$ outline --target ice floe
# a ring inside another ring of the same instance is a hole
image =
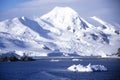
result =
[[[80,72],[89,72],[102,71],[107,71],[107,68],[105,66],[101,65],[93,65],[89,64],[86,66],[84,66],[80,64],[76,65],[73,65],[67,68],[69,71]]]
[[[51,59],[50,62],[59,62],[61,60],[55,59]]]
[[[72,61],[82,61],[82,59],[72,59]]]

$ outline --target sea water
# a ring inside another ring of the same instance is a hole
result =
[[[82,60],[78,60],[74,61],[70,60],[39,60],[33,61],[19,62],[21,61],[13,62],[0,62],[0,80],[120,80],[120,60],[116,59],[86,59]],[[69,71],[67,68],[72,65],[77,65],[80,64],[84,66],[87,66],[88,64],[95,65],[102,65],[106,67],[107,69],[107,71],[103,71],[89,72],[85,72]]]

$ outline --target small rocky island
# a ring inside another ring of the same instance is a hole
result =
[[[20,56],[13,52],[8,52],[10,53],[0,55],[0,61],[6,61],[10,62],[15,61],[34,61],[36,59],[32,59],[34,58],[28,56],[24,54],[23,56]]]
[[[15,61],[33,61],[36,60],[31,57],[25,56],[20,58],[14,57],[16,56],[13,56],[9,57],[0,57],[0,61],[6,61],[10,62]]]

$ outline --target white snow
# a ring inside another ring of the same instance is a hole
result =
[[[103,21],[95,16],[91,17],[91,18],[101,23],[102,24],[106,25],[106,22]]]
[[[69,71],[73,71],[82,72],[88,72],[101,71],[107,71],[107,68],[105,66],[101,65],[93,65],[89,64],[86,66],[84,66],[80,64],[76,65],[73,65],[67,68]]]
[[[100,29],[104,31],[104,32],[108,34],[108,33],[113,34],[114,34],[115,28],[114,26],[106,22],[99,18],[95,16],[91,17],[91,18],[101,24],[103,26],[99,26],[98,29]]]
[[[100,26],[95,26],[94,24],[90,23],[79,15],[77,12],[72,9],[68,7],[57,7],[53,9],[53,10],[46,14],[40,17],[36,17],[33,19],[29,19],[23,16],[24,17],[19,18],[15,18],[3,21],[0,22],[0,54],[11,51],[15,51],[17,54],[21,55],[24,53],[25,53],[32,56],[47,56],[50,54],[48,53],[53,53],[57,51],[58,55],[60,53],[62,53],[62,55],[67,56],[71,55],[71,54],[83,56],[98,56],[105,57],[114,55],[119,47],[120,47],[120,34],[115,33],[116,29],[118,32],[120,28],[114,28],[118,26],[113,26],[112,24],[108,23],[101,19],[96,17],[92,17],[92,19],[96,21],[96,23],[100,23],[102,25]]]

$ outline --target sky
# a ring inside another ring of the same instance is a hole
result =
[[[119,19],[120,15],[119,16],[120,12],[119,8],[120,0],[0,0],[0,21],[7,19],[11,19],[15,17],[20,17],[25,16],[29,18],[31,18],[35,16],[41,16],[50,11],[55,7],[58,6],[66,7],[70,7],[76,11],[81,17],[85,18],[95,16],[99,17],[103,19],[110,20],[116,22],[120,24],[120,17]]]

